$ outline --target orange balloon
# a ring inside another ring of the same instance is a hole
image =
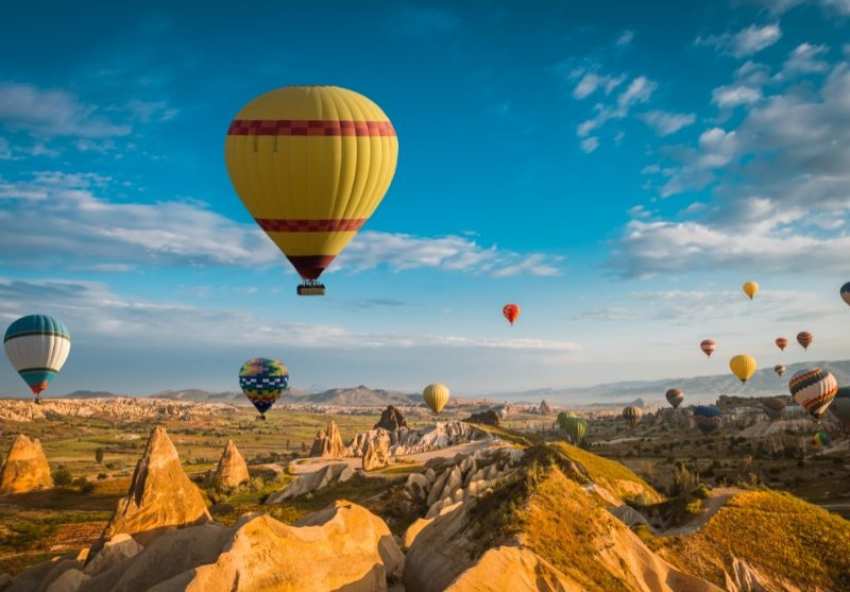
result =
[[[507,304],[502,308],[503,315],[508,321],[512,326],[519,316],[521,311],[519,305],[515,304]]]

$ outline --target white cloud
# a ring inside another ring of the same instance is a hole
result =
[[[594,94],[599,88],[607,95],[617,88],[625,79],[624,75],[615,76],[599,74],[595,72],[587,72],[581,76],[573,91],[573,98],[580,100]]]
[[[828,68],[828,64],[819,57],[828,52],[828,48],[823,45],[812,45],[808,43],[802,43],[793,50],[784,64],[781,72],[778,77],[781,79],[787,79],[795,76],[825,72]]]
[[[699,36],[695,41],[696,45],[712,46],[721,51],[740,58],[755,54],[778,42],[782,35],[781,29],[777,23],[761,25],[752,25],[734,34],[726,33],[719,35],[712,35],[705,37]]]
[[[721,86],[714,89],[712,93],[712,102],[721,108],[732,108],[743,105],[751,105],[762,99],[762,92],[757,88],[744,85],[732,85],[730,86]]]
[[[166,101],[146,101],[134,99],[127,103],[127,107],[133,118],[144,123],[168,121],[176,117],[179,111],[175,108],[171,107]]]
[[[115,264],[126,265],[228,265],[245,266],[286,265],[283,256],[261,230],[252,224],[239,224],[208,209],[201,202],[167,201],[152,203],[117,203],[100,198],[95,194],[109,191],[112,180],[101,175],[57,172],[37,172],[31,181],[23,183],[0,182],[0,198],[12,200],[8,208],[9,216],[0,218],[0,260],[11,266],[17,261],[36,261],[43,265],[76,263],[83,266]],[[384,266],[396,271],[425,268],[472,273],[499,277],[521,275],[545,277],[559,274],[563,258],[538,253],[522,254],[491,246],[485,248],[467,236],[419,237],[397,233],[365,231],[359,234],[329,271],[342,269],[356,272]],[[22,234],[14,230],[21,227],[39,228],[39,232]]]
[[[654,128],[658,135],[664,137],[675,133],[682,129],[691,125],[695,122],[696,118],[694,114],[674,113],[655,110],[641,115],[640,118],[647,124]]]
[[[749,0],[752,2],[762,6],[768,10],[773,14],[778,16],[799,5],[807,3],[807,0]],[[809,0],[809,3],[821,5],[824,8],[843,16],[850,15],[850,0],[817,0],[813,1]]]
[[[673,170],[667,182],[661,188],[661,197],[668,197],[692,189],[701,189],[714,180],[714,170],[725,166],[735,157],[738,144],[737,136],[735,131],[728,132],[720,128],[715,127],[705,131],[699,136],[699,147],[697,151],[687,152],[682,166]]]
[[[616,46],[625,46],[631,44],[634,39],[635,33],[631,30],[624,30],[619,36],[616,41]]]
[[[589,154],[593,152],[597,149],[599,145],[599,141],[597,137],[592,136],[583,139],[580,143],[581,148],[584,152]]]
[[[576,131],[579,137],[589,136],[591,132],[600,128],[610,120],[622,119],[627,117],[632,107],[638,104],[645,103],[650,99],[657,86],[656,83],[643,76],[639,76],[632,79],[627,88],[620,93],[617,97],[615,105],[606,105],[599,103],[594,106],[596,113],[594,117],[579,124]]]
[[[83,138],[104,138],[128,135],[131,130],[129,126],[113,123],[101,115],[96,107],[83,104],[72,94],[59,90],[42,90],[32,85],[5,82],[0,84],[0,123],[14,130],[23,130],[39,136],[49,137],[58,136],[71,136]]]

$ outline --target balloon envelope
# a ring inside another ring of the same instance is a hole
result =
[[[578,444],[582,441],[586,434],[588,429],[588,425],[586,420],[563,412],[558,415],[557,420],[558,427],[568,436],[574,444]]]
[[[838,386],[835,377],[830,373],[819,368],[810,368],[801,370],[794,374],[789,383],[789,390],[795,401],[815,418],[820,418],[825,412],[837,394]]]
[[[705,406],[701,405],[695,407],[693,412],[697,428],[704,433],[709,433],[718,429],[721,424],[721,412],[719,408],[713,405]]]
[[[781,364],[779,364],[773,367],[776,374],[781,378],[784,374],[786,370],[786,366]]]
[[[666,391],[665,396],[669,404],[674,408],[678,408],[684,399],[684,394],[682,390],[677,388],[671,388]]]
[[[815,433],[812,439],[812,443],[815,447],[820,448],[825,448],[831,445],[832,441],[830,435],[825,430],[820,430]]]
[[[840,293],[841,297],[846,304],[850,305],[850,282],[846,282],[841,288]]]
[[[759,290],[759,286],[757,282],[753,281],[746,281],[742,286],[743,291],[751,300],[755,297]]]
[[[398,146],[395,130],[384,112],[370,99],[353,91],[333,86],[290,86],[277,89],[253,99],[236,115],[229,128],[225,144],[225,156],[228,172],[234,188],[253,218],[285,255],[304,280],[316,280],[352,239],[378,207],[390,185],[396,169]]]
[[[503,307],[502,311],[503,315],[508,321],[512,326],[518,318],[521,312],[519,305],[515,304],[508,304]]]
[[[783,337],[779,337],[775,339],[775,343],[778,348],[783,351],[786,347],[788,343],[788,339]]]
[[[289,382],[289,374],[287,368],[281,361],[267,358],[254,358],[245,362],[239,370],[239,381],[242,391],[263,417],[288,386]]]
[[[628,422],[630,426],[634,427],[639,423],[642,413],[640,409],[634,406],[628,406],[623,409],[622,414],[623,418]]]
[[[811,333],[806,331],[798,333],[797,338],[798,343],[806,350],[811,344],[813,340],[813,337]]]
[[[757,363],[754,357],[744,354],[733,356],[730,361],[729,366],[732,373],[743,383],[750,379],[754,375],[757,370]]]
[[[4,337],[5,352],[12,365],[27,384],[38,400],[40,393],[48,388],[50,380],[58,374],[66,361],[70,351],[71,342],[69,330],[62,322],[48,315],[29,315],[18,319],[9,326]]]
[[[447,403],[450,397],[450,391],[445,385],[437,383],[427,385],[423,391],[423,398],[426,404],[436,413],[440,413]]]
[[[700,347],[701,349],[709,358],[716,349],[716,342],[712,339],[706,339],[700,342]]]

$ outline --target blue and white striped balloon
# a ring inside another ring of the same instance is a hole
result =
[[[13,322],[8,328],[4,337],[4,345],[6,354],[12,365],[29,386],[38,401],[41,393],[48,388],[50,380],[60,371],[68,357],[71,343],[69,331],[61,321],[46,315],[28,315]]]

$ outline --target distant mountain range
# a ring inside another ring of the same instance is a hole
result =
[[[583,387],[549,388],[489,394],[491,398],[508,401],[537,401],[544,399],[551,403],[582,403],[619,402],[642,398],[650,401],[663,400],[666,390],[673,387],[682,389],[690,402],[701,401],[714,401],[720,394],[743,396],[764,396],[774,394],[788,394],[788,381],[794,373],[804,368],[817,367],[829,370],[836,378],[840,385],[850,384],[850,360],[805,362],[787,365],[785,375],[781,379],[774,371],[773,366],[760,369],[746,384],[742,384],[731,374],[714,375],[686,378],[674,378],[655,380],[619,382]]]

